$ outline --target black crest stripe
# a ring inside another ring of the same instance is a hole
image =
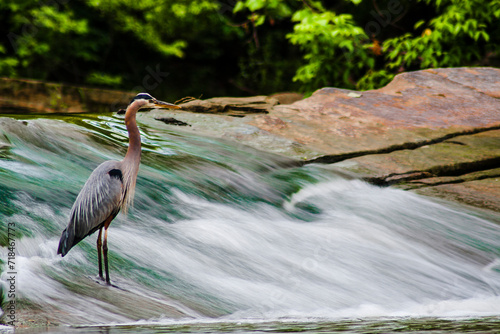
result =
[[[146,93],[141,93],[137,94],[132,100],[131,103],[136,100],[142,99],[149,100],[154,99],[150,94]]]

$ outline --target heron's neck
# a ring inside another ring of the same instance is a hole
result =
[[[129,146],[126,154],[124,160],[133,161],[138,165],[140,161],[141,151],[141,142],[140,133],[136,121],[136,112],[131,110],[128,108],[125,117],[125,123],[128,131],[129,137]]]

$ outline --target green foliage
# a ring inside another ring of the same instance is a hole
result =
[[[370,70],[356,83],[356,88],[360,90],[366,90],[378,88],[382,87],[386,85],[394,78],[395,74],[383,69],[381,70]]]
[[[384,41],[384,47],[387,53],[386,68],[390,70],[442,67],[451,67],[472,64],[492,53],[498,54],[500,50],[499,38],[500,0],[489,1],[471,0],[466,1],[460,0],[436,1],[425,0],[426,4],[433,5],[441,14],[428,20],[421,20],[414,25],[414,34],[409,33]]]
[[[37,77],[45,70],[41,68],[32,69],[32,66],[50,68],[54,62],[67,56],[67,52],[75,44],[67,37],[71,37],[77,40],[88,32],[87,20],[77,19],[73,10],[64,6],[59,10],[52,6],[35,3],[28,1],[19,1],[5,0],[0,3],[0,10],[9,12],[8,25],[10,29],[5,35],[14,53],[7,53],[7,46],[1,46],[0,52],[9,55],[0,61],[0,74],[13,76],[19,73],[27,73]],[[85,59],[93,55],[85,46],[84,42],[78,52],[77,59]]]
[[[196,15],[203,15],[205,11],[214,10],[216,5],[209,1],[179,1],[174,3],[170,1],[169,6],[163,5],[157,5],[158,1],[150,0],[138,1],[132,0],[88,0],[87,4],[98,12],[104,17],[118,30],[125,33],[129,33],[142,42],[165,56],[170,56],[183,57],[187,42],[181,39],[176,39],[171,32],[174,31],[173,24],[180,19],[191,18]]]
[[[296,69],[300,64],[300,59],[297,53],[296,57],[291,57],[294,52],[285,40],[278,42],[275,34],[266,34],[265,36],[259,37],[257,45],[251,42],[247,46],[247,55],[241,57],[239,61],[239,71],[234,83],[242,90],[251,95],[256,95],[274,93],[278,91],[294,91],[299,89],[299,85],[291,81]]]
[[[301,81],[305,90],[313,90],[320,87],[341,83],[347,87],[356,85],[352,77],[359,77],[368,69],[372,69],[375,64],[374,57],[366,47],[366,43],[369,39],[363,30],[354,23],[352,15],[348,14],[342,14],[338,15],[334,12],[322,10],[318,12],[314,11],[310,8],[305,8],[293,14],[292,21],[297,22],[294,26],[294,31],[287,36],[291,43],[300,47],[304,53],[304,65],[298,68],[294,80]]]
[[[22,77],[135,90],[142,89],[166,98],[179,98],[187,95],[200,96],[263,94],[295,90],[310,92],[325,86],[365,89],[377,88],[388,83],[398,72],[437,67],[488,65],[500,66],[500,0],[343,0],[334,2],[313,0],[166,0],[160,2],[152,0],[89,0],[73,1],[1,0],[0,8],[0,76]]]
[[[236,35],[238,29],[227,25],[218,11],[219,2],[207,0],[184,1],[174,0],[158,2],[151,0],[140,1],[122,0],[92,0],[76,1],[58,0],[42,2],[35,0],[3,0],[0,4],[0,30],[3,37],[0,41],[0,76],[24,77],[81,84],[87,84],[126,89],[140,89],[163,94],[170,90],[176,90],[179,97],[180,82],[186,87],[194,87],[194,93],[200,95],[210,78],[215,78],[216,65],[210,64],[218,57],[222,57],[228,36]],[[196,73],[194,83],[186,81],[193,79],[179,63],[180,58]],[[206,62],[201,66],[195,63],[201,62],[200,57]]]
[[[356,24],[352,14],[345,13],[337,14],[333,11],[326,10],[320,1],[281,1],[247,0],[238,2],[235,7],[235,12],[240,12],[246,9],[251,12],[248,16],[249,21],[256,27],[262,25],[265,20],[271,21],[287,19],[293,24],[292,32],[288,32],[285,36],[291,44],[298,47],[302,52],[302,59],[292,79],[300,84],[300,90],[309,92],[324,86],[334,85],[354,88],[357,80],[361,78],[366,72],[374,69],[375,63],[375,56],[369,51],[370,41],[363,29]],[[362,0],[352,0],[352,4],[359,4]]]
[[[120,76],[113,76],[105,73],[97,72],[92,72],[92,73],[88,75],[86,79],[86,83],[97,86],[105,86],[116,87],[121,85],[123,80],[124,79]]]
[[[6,53],[5,47],[4,47],[0,45],[0,55],[3,55],[0,59],[0,74],[10,77],[12,77],[16,75],[16,71],[15,69],[17,66],[19,62],[17,58],[11,57],[3,57]]]
[[[265,22],[266,16],[276,19],[280,19],[289,17],[293,14],[292,9],[289,4],[285,1],[279,0],[247,0],[245,1],[238,1],[235,6],[233,11],[236,13],[248,9],[251,13],[249,17],[255,24],[257,26],[261,25]]]
[[[310,91],[329,85],[361,89],[374,89],[386,84],[398,73],[402,71],[438,67],[467,66],[492,63],[496,64],[500,51],[500,0],[487,1],[483,0],[419,0],[411,2],[400,0],[377,1],[377,6],[373,6],[373,2],[366,0],[346,0],[341,13],[325,7],[327,1],[285,1],[247,0],[236,3],[235,11],[240,12],[246,10],[251,12],[247,17],[258,26],[262,24],[262,16],[267,20],[275,19],[278,5],[287,8],[280,17],[287,16],[293,24],[292,32],[285,34],[290,43],[299,47],[303,54],[302,62],[297,69],[293,80],[298,81],[303,91]],[[404,16],[415,11],[420,12],[419,21],[406,20],[403,26],[400,22]],[[294,13],[289,15],[291,9]]]

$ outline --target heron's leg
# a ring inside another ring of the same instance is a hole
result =
[[[109,286],[110,285],[110,281],[108,265],[108,261],[107,252],[108,254],[107,240],[108,226],[105,225],[104,228],[105,229],[103,245],[104,262],[106,277],[106,282]]]
[[[102,237],[102,226],[99,230],[99,232],[97,240],[98,261],[99,271],[99,278],[102,280],[104,280],[102,268],[102,257],[101,253],[102,245],[102,240],[101,235]]]

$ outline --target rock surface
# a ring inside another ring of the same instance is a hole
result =
[[[203,113],[224,114],[232,116],[242,116],[253,113],[267,113],[269,109],[278,104],[278,100],[273,98],[269,98],[265,96],[254,96],[256,97],[238,98],[227,97],[202,100],[196,99],[182,104],[184,110],[195,112]]]
[[[360,92],[334,88],[324,88],[317,91],[312,96],[289,105],[266,105],[266,112],[252,113],[242,118],[236,118],[225,115],[206,115],[168,112],[175,117],[192,125],[188,130],[238,141],[265,150],[298,158],[307,163],[329,163],[362,175],[368,180],[378,185],[394,185],[406,189],[411,189],[423,194],[442,197],[493,210],[500,211],[500,70],[492,68],[453,68],[425,70],[400,74],[392,82],[382,89]]]

